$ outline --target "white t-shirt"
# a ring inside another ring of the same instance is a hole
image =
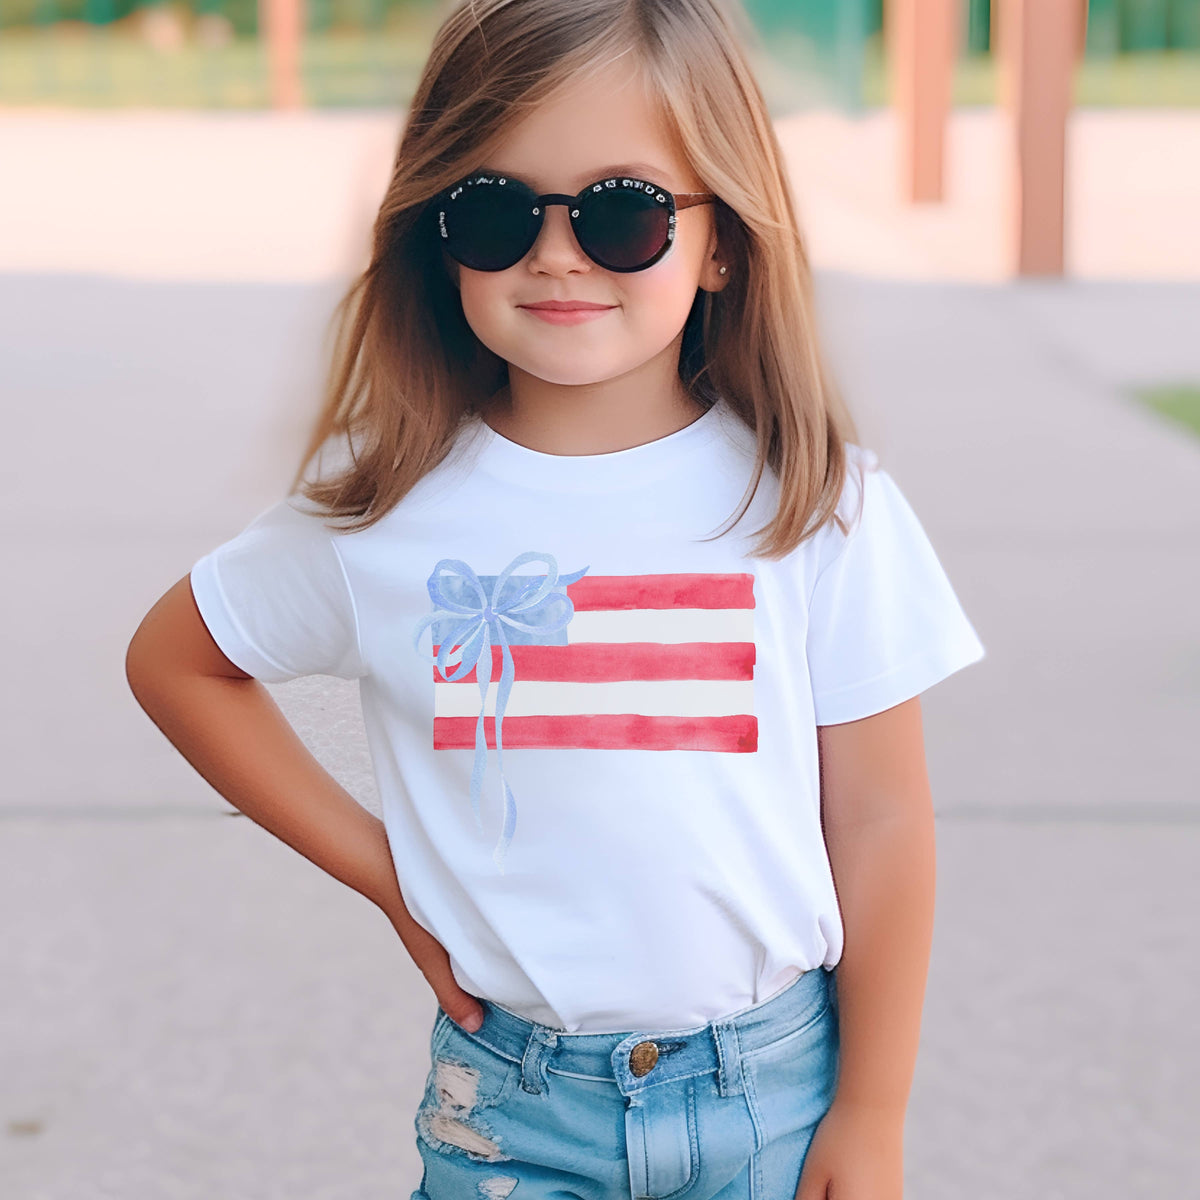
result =
[[[843,931],[820,821],[817,726],[856,720],[903,702],[985,654],[914,512],[872,452],[852,444],[840,515],[853,523],[864,477],[862,516],[847,537],[831,522],[781,561],[752,557],[752,533],[774,514],[779,481],[768,467],[746,516],[721,537],[752,476],[754,436],[722,401],[685,428],[644,445],[606,454],[558,456],[523,447],[472,417],[447,458],[371,529],[349,534],[330,529],[299,493],[278,503],[193,565],[191,582],[200,612],[220,648],[240,668],[268,683],[318,673],[358,679],[364,720],[398,882],[411,915],[446,947],[459,986],[541,1023],[576,1033],[690,1027],[759,1003],[806,969],[839,962]]]

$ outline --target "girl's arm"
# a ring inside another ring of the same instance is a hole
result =
[[[865,719],[818,728],[821,765],[822,821],[844,927],[844,950],[835,970],[840,1040],[838,1080],[833,1104],[814,1137],[797,1196],[802,1200],[824,1200],[829,1183],[836,1181],[831,1194],[846,1200],[901,1200],[903,1184],[903,1133],[905,1113],[915,1067],[932,938],[935,889],[935,838],[932,800],[926,768],[919,696]]]
[[[448,1014],[460,1023],[480,1009],[477,1000],[457,986],[444,947],[413,919],[402,898],[383,822],[364,808],[319,764],[286,720],[264,685],[233,664],[220,650],[202,620],[186,575],[157,602],[140,624],[126,652],[126,677],[134,696],[150,718],[202,776],[235,807],[318,866],[377,905],[389,919]]]

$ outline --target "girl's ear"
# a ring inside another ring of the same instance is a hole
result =
[[[718,229],[714,226],[710,234],[707,249],[707,256],[702,267],[699,285],[704,291],[715,292],[723,290],[730,278],[732,267],[725,259],[724,251]]]
[[[703,266],[699,283],[702,290],[716,292],[723,290],[728,283],[732,272],[732,266],[720,260],[716,255],[712,254],[706,260]]]

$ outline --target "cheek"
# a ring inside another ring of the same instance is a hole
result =
[[[625,285],[629,298],[643,316],[665,322],[675,320],[681,311],[685,316],[693,301],[698,283],[699,271],[697,265],[690,262],[676,248],[665,258],[640,275],[628,275],[623,277],[628,281]]]
[[[503,302],[486,276],[480,277],[479,273],[470,273],[464,270],[460,278],[460,297],[464,314],[468,322],[478,334],[491,328],[496,322],[497,306]]]

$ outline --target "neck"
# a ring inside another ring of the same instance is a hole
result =
[[[662,438],[691,424],[707,409],[687,393],[676,373],[671,386],[654,389],[643,388],[638,380],[626,377],[582,385],[553,384],[510,367],[510,383],[498,391],[483,408],[482,419],[498,434],[529,449],[557,455],[590,455],[619,451]]]

